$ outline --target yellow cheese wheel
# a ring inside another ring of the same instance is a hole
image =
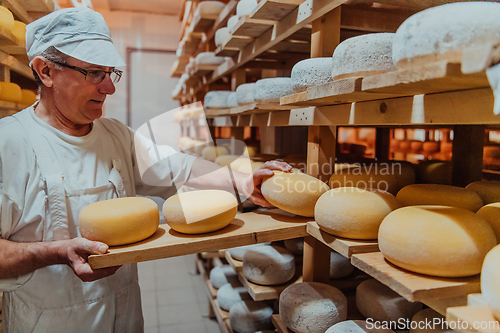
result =
[[[213,161],[217,164],[222,167],[227,166],[233,162],[241,156],[237,155],[222,155],[220,156],[219,156]]]
[[[478,194],[473,191],[454,186],[437,184],[412,184],[401,189],[397,194],[396,198],[400,201],[403,206],[428,205],[436,205],[449,206],[466,209],[475,212],[483,206],[483,202]]]
[[[207,233],[224,228],[235,218],[237,211],[237,201],[233,194],[226,191],[218,190],[201,190],[199,191],[185,192],[173,196],[167,199],[163,206],[163,213],[167,224],[174,230],[181,233],[194,234]]]
[[[154,201],[150,199],[142,197],[129,197],[106,200],[91,204],[83,208],[79,215],[79,229],[82,237],[92,240],[103,242],[110,246],[122,245],[137,242],[146,239],[155,233],[159,225],[159,216],[158,207]]]
[[[19,40],[20,44],[24,46],[25,42],[26,26],[26,24],[20,21],[15,20],[13,29],[11,31],[14,36]]]
[[[384,218],[395,209],[402,206],[391,193],[384,191],[369,191],[353,187],[339,187],[331,190],[323,194],[318,200],[315,207],[315,219],[320,228],[330,234],[346,238],[361,239],[377,239],[379,226]]]
[[[0,6],[0,27],[6,28],[11,32],[14,27],[14,19],[13,15],[10,11],[10,10],[2,6]]]
[[[226,147],[221,146],[221,147],[208,146],[204,147],[204,148],[202,152],[202,157],[205,159],[213,162],[219,156],[226,155],[230,154],[229,153]]]
[[[251,162],[251,163],[240,166],[237,170],[237,171],[250,174],[251,173],[260,168],[264,163],[262,162]]]
[[[387,191],[395,195],[402,187],[415,182],[415,172],[411,163],[403,161],[389,161],[366,164],[358,164],[352,167],[345,167],[335,170],[329,181],[330,188],[345,187],[355,187],[367,190],[382,190]]]
[[[385,218],[380,226],[378,239],[379,247],[385,258],[394,264],[407,270],[423,274],[445,277],[460,277],[474,275],[480,273],[482,262],[487,252],[497,243],[493,230],[485,220],[470,211],[459,208],[443,206],[411,206],[401,208],[394,211]]]
[[[495,203],[487,204],[479,209],[476,214],[488,222],[492,228],[494,232],[497,239],[497,243],[500,243],[500,201]]]
[[[484,204],[488,204],[496,202],[500,202],[500,181],[478,181],[469,184],[464,188],[471,190],[475,192],[480,196],[484,203]]]
[[[452,183],[452,163],[448,161],[429,160],[420,162],[416,167],[416,178],[418,183],[438,184],[451,185]]]
[[[21,90],[22,95],[22,99],[21,99],[20,103],[24,105],[30,105],[34,104],[37,100],[37,96],[36,93],[30,90],[24,89]]]
[[[22,94],[20,86],[14,83],[6,82],[0,82],[0,100],[4,101],[13,102],[21,102],[22,98]]]
[[[274,171],[274,175],[264,181],[261,186],[261,190],[264,197],[273,205],[285,211],[298,215],[310,217],[314,216],[314,208],[317,201],[329,188],[324,182],[316,178],[303,173],[296,172],[286,173],[279,171]]]
[[[500,260],[500,245],[497,245],[487,254],[482,266],[481,275],[481,290],[482,294],[489,306],[492,311],[495,318],[500,321],[500,282],[499,284],[500,276],[500,268],[499,264]]]

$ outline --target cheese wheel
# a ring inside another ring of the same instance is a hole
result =
[[[227,103],[229,95],[232,91],[210,91],[205,95],[204,100],[204,106],[208,108],[212,107],[213,108],[224,108],[228,107],[228,103]]]
[[[475,275],[480,272],[483,259],[487,252],[497,243],[493,230],[485,220],[473,213],[465,209],[443,206],[410,206],[398,209],[391,213],[385,218],[380,226],[378,239],[379,247],[385,258],[394,264],[407,270],[423,274],[444,277],[459,277]]]
[[[224,9],[225,5],[223,2],[217,1],[201,1],[203,2],[199,2],[195,11],[194,16],[200,16],[204,18],[208,18],[217,19],[221,11]]]
[[[324,333],[328,328],[337,323],[346,320],[347,316],[347,300],[343,293],[338,289],[332,286],[326,284],[315,282],[305,282],[290,285],[282,292],[279,298],[279,314],[284,324],[291,330],[297,333]]]
[[[330,279],[336,279],[343,278],[349,275],[354,271],[354,267],[351,263],[349,258],[347,258],[340,254],[332,250],[330,258]]]
[[[429,160],[420,162],[416,167],[416,178],[418,183],[439,184],[448,185],[452,185],[452,163],[448,161],[441,161]]]
[[[227,265],[223,265],[221,266],[216,266],[210,270],[209,278],[212,285],[215,289],[219,289],[224,285],[230,283],[239,283],[238,275],[231,266]]]
[[[219,190],[201,190],[195,191],[180,193],[167,199],[163,205],[163,213],[167,224],[174,230],[181,233],[192,234],[208,233],[214,231],[224,228],[235,218],[237,211],[237,201],[234,195],[228,192]]]
[[[257,6],[258,5],[257,0],[240,0],[237,5],[236,10],[236,15],[239,17],[246,15],[249,15]]]
[[[485,257],[482,267],[481,274],[481,291],[484,298],[492,311],[495,318],[500,321],[500,285],[498,282],[500,278],[500,268],[498,264],[500,261],[500,246],[496,245]]]
[[[262,162],[252,162],[249,164],[245,164],[238,167],[237,171],[244,173],[250,174],[261,167],[264,163]]]
[[[258,246],[266,245],[270,245],[270,243],[262,243],[260,244],[253,244],[245,246],[235,247],[236,248],[231,248],[228,250],[232,258],[237,260],[242,261],[243,259],[243,257],[247,250]]]
[[[329,328],[325,333],[395,333],[393,330],[381,328],[376,329],[371,326],[364,320],[348,320],[336,324]]]
[[[333,235],[346,238],[359,239],[377,239],[379,227],[385,217],[391,212],[401,206],[397,199],[391,194],[385,191],[368,191],[363,189],[352,187],[339,187],[331,190],[322,195],[317,202],[315,208],[315,219],[320,228],[326,232]]]
[[[285,248],[294,254],[298,255],[302,255],[303,254],[304,244],[304,239],[305,238],[301,237],[300,238],[296,238],[284,240],[284,244]]]
[[[314,216],[314,208],[317,201],[329,188],[325,183],[318,179],[303,173],[286,173],[279,171],[274,171],[274,176],[266,179],[261,186],[261,191],[264,197],[273,205],[285,211],[298,215],[306,216],[310,217]]]
[[[220,155],[213,161],[217,164],[222,167],[228,166],[237,159],[241,157],[237,155]]]
[[[233,107],[237,107],[238,105],[237,95],[236,92],[231,92],[228,96],[227,104],[229,108]]]
[[[8,9],[2,6],[0,6],[0,27],[6,28],[11,32],[13,28],[14,30],[14,18],[12,12]]]
[[[214,41],[216,46],[219,46],[223,44],[230,34],[229,32],[229,28],[225,27],[218,29],[215,34]]]
[[[281,97],[289,95],[294,94],[293,84],[290,78],[280,77],[275,78],[271,78],[261,79],[256,82],[254,88],[254,98],[257,103],[279,103]]]
[[[19,44],[25,46],[26,24],[23,22],[15,20],[14,23],[14,25],[11,32],[12,32],[12,36],[13,35],[19,40]]]
[[[218,289],[217,294],[217,301],[220,308],[224,310],[229,311],[231,307],[235,304],[244,300],[250,300],[251,298],[250,294],[247,291],[245,287],[238,282],[232,283],[227,283],[223,285]]]
[[[246,83],[238,86],[236,90],[237,95],[237,99],[238,105],[243,105],[253,103],[255,102],[253,95],[253,91],[255,84],[256,83]]]
[[[484,205],[479,195],[473,191],[465,189],[460,187],[447,185],[435,184],[412,184],[403,188],[397,193],[396,198],[400,201],[403,206],[428,205],[436,205],[449,206],[466,209],[475,212]]]
[[[202,157],[207,160],[213,162],[218,157],[224,155],[228,155],[229,151],[225,147],[221,146],[216,147],[212,146],[207,146],[203,148],[202,153]]]
[[[240,18],[236,15],[232,16],[228,19],[227,25],[227,28],[231,31],[232,29],[237,23],[239,19]]]
[[[394,70],[396,69],[393,63],[392,56],[392,48],[394,33],[372,33],[353,37],[345,40],[335,48],[332,58],[332,75],[334,79],[339,79],[352,76],[363,75],[363,76],[372,75]]]
[[[216,56],[214,52],[202,52],[197,55],[195,59],[195,63],[198,65],[207,64],[214,65],[218,65],[222,64],[225,60],[225,58]]]
[[[19,85],[9,82],[0,82],[0,100],[4,101],[13,102],[21,102],[22,100],[22,91]]]
[[[498,243],[500,243],[500,202],[496,202],[494,203],[488,204],[482,207],[478,210],[476,214],[485,220],[492,228],[496,237]]]
[[[356,289],[356,305],[360,313],[367,318],[371,318],[374,321],[393,321],[397,322],[400,318],[406,320],[404,321],[411,319],[418,311],[422,310],[422,303],[418,302],[410,302],[385,285],[374,279],[369,279],[360,283]]]
[[[128,197],[101,201],[93,203],[83,208],[79,215],[78,223],[81,236],[90,240],[103,242],[110,246],[115,246],[138,242],[149,237],[155,233],[159,225],[159,213],[157,204],[153,200],[143,197]]]
[[[481,2],[471,2],[469,3],[454,3],[430,8],[413,15],[403,22],[397,30],[394,40],[393,49],[393,59],[398,68],[406,68],[421,64],[444,60],[461,63],[461,53],[465,48],[483,44],[500,42],[500,22],[498,18],[500,14],[500,4]]]
[[[496,202],[500,202],[500,181],[479,181],[468,184],[465,188],[471,190],[477,193],[481,198],[484,204],[488,204]]]
[[[335,171],[335,173],[330,177],[329,184],[331,188],[344,187],[355,187],[367,190],[380,190],[387,191],[395,195],[404,186],[415,183],[415,172],[411,163],[403,161],[388,161],[382,162],[362,164],[356,164],[352,166],[348,166]]]
[[[427,308],[418,312],[412,317],[410,327],[409,333],[429,333],[429,326],[425,323],[431,323],[432,333],[457,333],[459,332],[452,329],[447,329],[446,318],[431,308]]]
[[[276,285],[285,283],[292,279],[295,273],[295,259],[292,253],[286,249],[275,245],[263,245],[247,249],[243,257],[243,261],[242,272],[247,279],[252,282],[263,285]]]
[[[20,103],[24,105],[31,105],[35,103],[37,101],[37,97],[36,93],[30,90],[24,89],[21,90],[22,98],[20,102]]]
[[[230,308],[229,315],[231,329],[238,333],[253,333],[259,331],[271,329],[274,327],[271,320],[273,309],[264,302],[260,301],[246,300],[235,304]]]
[[[296,93],[306,91],[308,87],[322,84],[333,81],[332,72],[332,57],[325,57],[323,58],[314,58],[302,60],[293,66],[291,73],[292,86]]]

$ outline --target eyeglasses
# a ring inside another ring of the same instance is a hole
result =
[[[95,70],[88,70],[78,67],[59,62],[53,61],[52,62],[61,66],[66,67],[79,72],[85,75],[85,79],[95,84],[98,84],[102,82],[108,73],[113,83],[118,83],[123,73],[123,71],[116,69],[111,70],[113,71]]]

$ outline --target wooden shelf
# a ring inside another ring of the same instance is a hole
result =
[[[7,68],[28,78],[34,80],[33,74],[31,68],[26,64],[25,64],[19,60],[12,56],[0,51],[0,65],[6,66]]]
[[[26,55],[26,50],[24,45],[20,42],[18,38],[13,35],[7,28],[0,27],[0,50],[8,54],[15,55]]]
[[[242,271],[243,263],[242,261],[237,260],[233,258],[229,252],[229,250],[224,250],[224,257],[230,266],[232,267],[234,271],[238,273]]]
[[[290,107],[280,105],[279,103],[264,103],[266,104],[258,103],[249,103],[251,104],[242,105],[237,107],[229,108],[229,113],[232,115],[243,114],[247,114],[267,112],[271,111],[290,110]]]
[[[468,297],[468,302],[467,306],[453,307],[448,308],[446,315],[447,322],[452,323],[453,321],[458,328],[454,329],[458,332],[468,332],[491,333],[500,333],[500,324],[493,315],[492,311],[480,293],[476,294],[470,294]]]
[[[53,0],[32,0],[28,1],[24,0],[21,1],[17,0],[3,0],[2,5],[7,8],[20,20],[27,24],[53,11],[54,11],[54,4]]]
[[[229,248],[233,247],[307,236],[306,223],[312,219],[293,215],[277,210],[259,211],[240,214],[226,227],[218,231],[206,234],[187,235],[176,232],[167,225],[161,225],[153,236],[143,241],[129,245],[112,247],[107,254],[90,256],[88,260],[92,268],[99,268],[171,257]]]
[[[171,71],[171,77],[180,77],[185,71],[185,67],[189,62],[189,56],[184,55],[177,58],[177,59],[172,66]]]
[[[272,323],[273,323],[276,329],[279,333],[294,333],[293,331],[289,330],[285,324],[284,324],[279,315],[280,314],[273,314],[271,320],[272,318]]]
[[[280,21],[297,8],[305,0],[262,0],[250,15],[251,18],[255,19],[275,21]]]

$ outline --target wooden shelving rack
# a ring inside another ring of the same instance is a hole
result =
[[[500,325],[499,321],[495,319],[490,308],[481,294],[469,294],[468,297],[466,306],[447,308],[446,317],[447,322],[452,323],[456,326],[455,331],[460,332],[497,333],[500,332]]]

